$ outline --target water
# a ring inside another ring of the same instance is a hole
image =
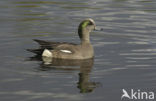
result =
[[[0,3],[0,58],[0,100],[3,101],[69,101],[121,101],[122,88],[128,90],[132,89],[144,91],[156,91],[155,82],[156,84],[156,34],[156,0],[79,0],[35,0],[1,0]],[[77,35],[77,26],[84,18],[93,18],[95,21],[97,26],[105,30],[91,33],[91,40],[95,50],[95,56],[94,60],[74,62],[69,62],[67,61],[60,64],[57,61],[55,66],[41,63],[42,61],[35,60],[31,61],[29,57],[31,57],[35,55],[26,51],[26,49],[39,47],[31,39],[40,39],[56,41],[64,41],[76,43],[79,43],[79,39]]]

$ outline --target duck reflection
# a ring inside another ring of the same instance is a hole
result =
[[[90,75],[93,65],[94,61],[93,57],[92,59],[80,60],[69,60],[59,59],[43,58],[35,57],[31,57],[31,60],[38,60],[43,61],[41,65],[40,63],[40,70],[42,71],[46,71],[51,69],[60,70],[67,70],[67,71],[71,70],[75,71],[73,70],[78,70],[80,71],[78,75],[79,75],[79,81],[77,83],[77,88],[81,89],[80,90],[80,93],[88,93],[93,91],[100,83],[98,82],[91,82],[90,79]]]

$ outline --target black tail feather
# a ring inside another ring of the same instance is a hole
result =
[[[44,49],[28,49],[26,50],[34,53],[38,55],[41,55],[43,53]]]
[[[49,42],[41,40],[35,39],[33,39],[34,41],[41,45],[45,45],[50,44]]]
[[[32,39],[39,44],[40,44],[41,48],[46,49],[53,49],[53,46],[55,46],[55,43],[41,40],[36,39]]]

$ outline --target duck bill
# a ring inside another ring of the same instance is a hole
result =
[[[94,31],[102,31],[104,29],[97,27],[96,28],[95,26]]]

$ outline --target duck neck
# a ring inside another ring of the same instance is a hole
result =
[[[86,43],[90,43],[90,32],[88,30],[84,29],[83,30],[79,32],[79,36],[81,40],[81,44]]]

